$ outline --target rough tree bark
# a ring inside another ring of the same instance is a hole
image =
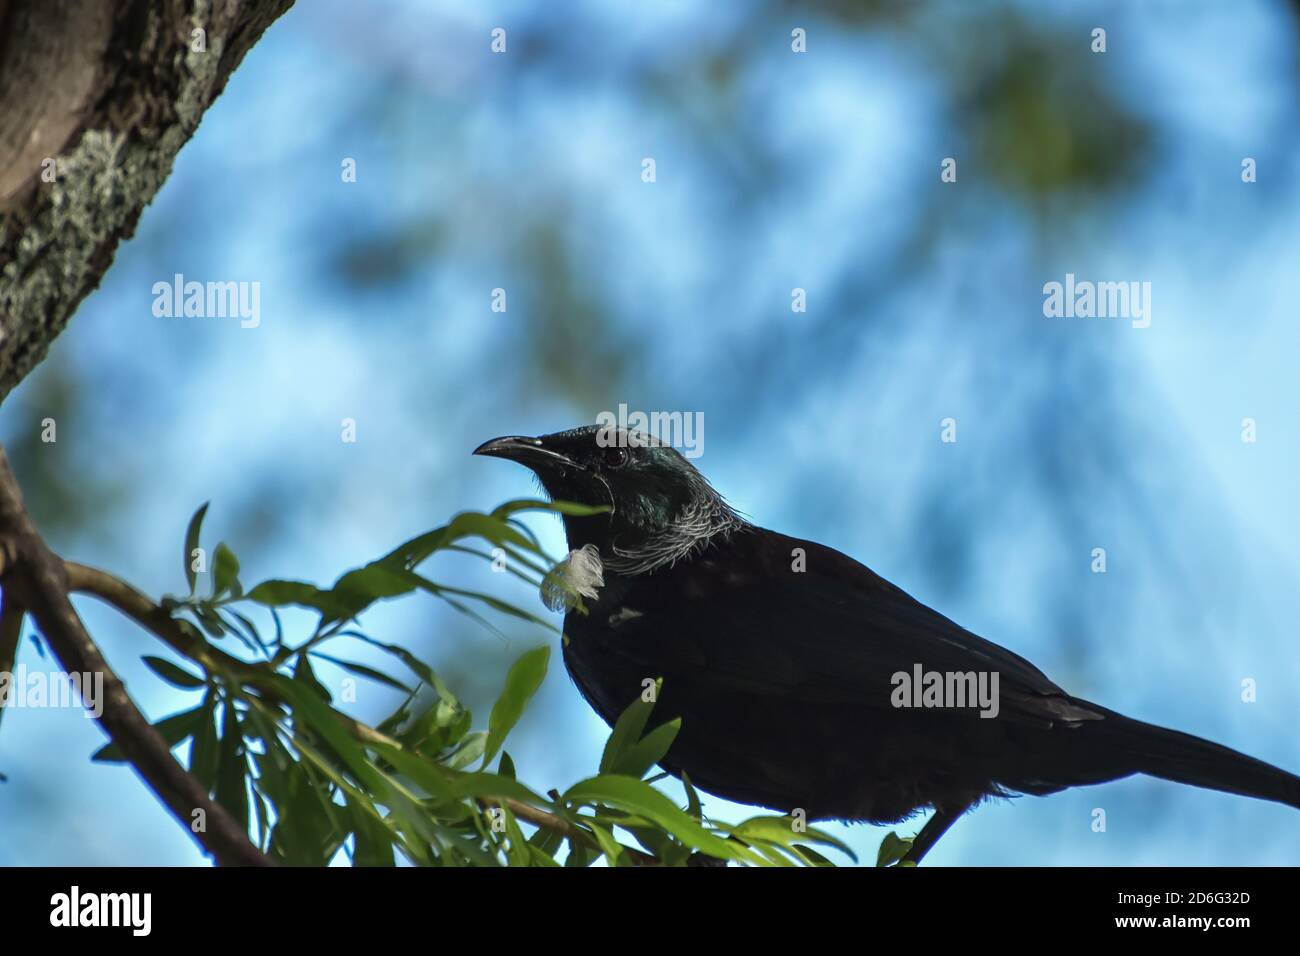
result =
[[[83,298],[97,287],[121,241],[132,236],[140,215],[170,173],[174,159],[245,54],[294,0],[0,0],[0,401],[40,362]]]

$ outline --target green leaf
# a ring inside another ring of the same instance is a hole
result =
[[[384,643],[359,632],[350,631],[346,633],[373,646],[377,647],[395,656],[427,684],[434,688],[440,699],[448,701],[455,707],[459,707],[459,702],[433,670],[404,648],[394,644]]]
[[[353,862],[355,866],[380,866],[391,867],[395,865],[393,845],[394,835],[372,805],[368,805],[362,797],[349,795],[346,802],[352,821],[355,843]]]
[[[464,537],[480,537],[513,553],[529,553],[550,561],[532,535],[513,526],[510,517],[513,511],[533,509],[560,513],[593,514],[608,510],[604,507],[592,509],[581,506],[554,506],[544,501],[511,502],[489,515],[470,511],[458,515],[447,525],[422,534],[400,545],[381,559],[345,573],[326,591],[302,582],[267,580],[248,593],[253,600],[271,607],[296,604],[320,611],[324,623],[354,618],[375,601],[408,593],[417,587],[441,597],[463,612],[474,614],[454,598],[464,597],[487,605],[500,612],[554,628],[549,621],[489,595],[443,587],[414,574],[412,569],[437,550],[451,546]]]
[[[247,597],[257,603],[270,607],[279,607],[289,605],[297,605],[316,610],[323,610],[321,596],[326,594],[314,585],[299,581],[272,579],[260,583],[248,592]]]
[[[438,765],[403,749],[383,742],[374,742],[368,746],[380,757],[392,766],[398,774],[413,782],[434,798],[441,800],[453,799],[449,793],[449,783],[450,773]]]
[[[617,824],[623,829],[630,833],[647,852],[663,861],[666,866],[677,865],[672,859],[675,852],[682,860],[687,859],[692,851],[678,842],[666,830],[643,823],[634,824],[622,819]]]
[[[792,846],[799,840],[830,846],[844,853],[856,862],[856,856],[848,845],[824,831],[813,828],[798,829],[793,818],[786,816],[760,816],[746,820],[737,826],[727,828],[735,835],[745,840],[759,839],[785,846]]]
[[[328,704],[332,702],[332,696],[329,690],[316,676],[310,662],[309,654],[300,654],[294,667],[293,680],[312,690],[320,699]]]
[[[466,735],[454,754],[445,761],[447,767],[456,770],[463,769],[483,755],[488,735],[484,732],[480,731]],[[508,779],[515,779],[511,775]]]
[[[190,607],[203,631],[211,637],[216,638],[221,638],[225,636],[226,623],[209,603],[200,603]]]
[[[325,779],[315,778],[311,788],[327,818],[333,822],[333,826],[323,833],[325,845],[322,856],[328,861],[344,844],[348,833],[354,831],[348,824],[348,813],[343,813],[333,798],[335,794],[326,783],[332,784],[350,805],[349,809],[358,807],[371,816],[372,821],[381,825],[400,840],[400,831],[376,810],[372,798],[350,782],[325,755],[306,742],[302,735],[294,735],[293,745],[303,759],[302,767],[309,777],[314,777],[313,770]],[[416,862],[427,864],[432,861],[419,843],[402,840],[402,849]],[[406,799],[399,789],[393,788],[387,801],[398,798],[397,815],[410,820],[414,802]],[[427,820],[427,815],[421,813],[416,819],[417,826],[423,826],[423,833],[432,833],[439,829]]]
[[[541,867],[559,867],[560,865],[554,858],[552,854],[548,853],[545,848],[539,846],[530,841],[528,845],[528,850],[532,858],[533,865]],[[562,842],[563,837],[557,837]]]
[[[223,608],[243,629],[242,634],[237,627],[228,625],[228,629],[242,639],[246,636],[245,644],[251,651],[266,654],[267,650],[266,646],[252,621],[245,615],[231,607]]]
[[[201,705],[194,708],[171,715],[153,725],[170,747],[174,747],[190,736],[197,726],[205,708]],[[126,756],[115,743],[110,742],[94,754],[91,759],[98,762],[126,762]]]
[[[224,705],[219,764],[216,783],[215,798],[247,831],[249,824],[249,805],[247,787],[248,767],[243,735],[233,702],[227,697]]]
[[[681,727],[681,718],[676,718],[657,727],[635,744],[625,749],[614,761],[608,772],[636,777],[641,777],[667,754]]]
[[[662,685],[662,679],[656,681],[655,692],[649,702],[640,696],[624,710],[616,722],[606,743],[599,767],[601,773],[613,772],[613,768],[620,757],[640,739]]]
[[[702,820],[702,808],[700,798],[687,773],[684,770],[681,774],[681,781],[687,796],[688,804],[686,811],[691,817],[697,820]]]
[[[769,843],[766,841],[752,840],[748,842],[751,849],[765,860],[769,866],[790,868],[795,867],[803,862],[802,858],[792,851],[783,852],[783,845]]]
[[[470,712],[449,701],[438,699],[433,705],[414,718],[396,734],[403,746],[425,755],[436,756],[460,742],[470,730],[472,719]],[[391,732],[391,728],[380,726],[382,731]]]
[[[584,843],[579,842],[575,839],[570,839],[570,849],[563,865],[567,868],[581,868],[589,866],[599,855],[597,851],[592,849]]]
[[[743,860],[747,862],[762,862],[761,858],[740,844],[723,840],[706,830],[679,808],[665,795],[637,778],[608,774],[603,774],[575,784],[562,797],[567,802],[581,804],[605,804],[635,814],[664,829],[692,848],[718,858]]]
[[[270,803],[255,785],[251,787],[256,820],[257,822],[256,837],[253,842],[265,852],[270,834],[270,816],[271,812]]]
[[[198,508],[191,518],[185,535],[184,556],[184,572],[191,596],[195,593],[196,585],[196,574],[192,567],[193,553],[199,546],[201,526],[210,502],[206,502]]]
[[[477,512],[465,512],[456,516],[446,525],[422,534],[398,546],[381,561],[413,569],[435,552],[450,547],[460,540],[469,537],[479,537],[495,545],[509,549],[513,547],[549,560],[532,533],[510,519],[513,514],[524,511],[535,511],[582,516],[603,513],[610,509],[606,506],[589,506],[559,502],[555,503],[534,499],[524,499],[503,504],[488,514]]]
[[[371,602],[360,596],[339,594],[331,590],[325,590],[306,582],[278,579],[272,579],[260,583],[247,593],[248,598],[273,610],[278,607],[299,606],[318,612],[321,616],[322,624],[350,618],[361,612]]]
[[[319,659],[324,660],[352,673],[365,677],[409,694],[415,693],[412,689],[389,675],[374,668],[358,663],[340,659],[317,651],[310,651],[311,655]]]
[[[561,834],[547,828],[538,828],[529,840],[529,844],[552,859],[565,842],[565,837]]]
[[[485,767],[498,753],[507,735],[519,720],[528,702],[540,686],[546,674],[550,655],[550,647],[544,645],[522,655],[511,668],[506,680],[505,688],[491,710],[488,723],[488,736],[483,763]]]
[[[802,844],[791,844],[792,848],[800,854],[806,862],[813,866],[819,867],[834,868],[835,864],[824,856],[807,846]]]
[[[205,680],[194,675],[168,660],[154,656],[144,656],[141,661],[165,681],[183,689],[193,689],[205,687]]]
[[[517,778],[515,767],[512,759],[507,752],[503,750],[501,754],[497,774],[507,777],[512,780]]]
[[[403,595],[415,589],[416,585],[404,569],[379,562],[373,562],[363,567],[347,572],[337,580],[330,592],[342,605],[354,609],[347,616],[352,617],[376,600]]]
[[[282,775],[273,769],[258,780],[274,806],[277,819],[272,835],[271,850],[286,863],[305,866],[324,866],[328,861],[336,841],[343,830],[341,817],[345,811],[326,797],[326,788],[309,773],[307,761],[293,761]]]
[[[588,821],[587,825],[594,835],[602,852],[608,860],[610,866],[617,866],[623,848],[614,838],[612,833],[607,829],[594,822]]]
[[[533,858],[529,851],[527,841],[513,813],[509,808],[504,806],[499,808],[504,815],[506,827],[506,835],[508,842],[507,859],[510,866],[531,866]]]
[[[288,700],[292,706],[295,721],[301,720],[326,741],[348,769],[376,800],[386,803],[393,791],[391,784],[381,772],[371,764],[362,750],[344,728],[340,716],[309,687],[282,675],[275,674],[270,676],[275,686]]]
[[[298,601],[320,611],[323,623],[354,618],[378,600],[408,594],[418,586],[403,567],[387,565],[382,562],[373,562],[365,566],[349,571],[340,577],[329,590],[313,589],[311,593],[298,588]]]
[[[466,537],[480,537],[493,544],[500,545],[510,544],[523,549],[532,550],[532,543],[502,516],[487,515],[475,512],[466,512],[456,516],[448,526],[443,537],[446,543]]]
[[[194,740],[191,747],[189,769],[204,785],[205,789],[210,793],[214,785],[219,761],[218,738],[215,723],[215,709],[217,698],[210,689],[200,708],[201,713],[194,734]]]
[[[479,798],[510,798],[534,805],[543,805],[547,802],[526,786],[508,777],[490,773],[474,773],[459,772],[448,775],[444,785],[449,796],[456,798],[472,797]]]
[[[883,838],[878,851],[876,867],[887,867],[899,862],[911,847],[913,840],[899,837],[892,831]]]
[[[451,601],[448,595],[466,598],[483,604],[499,612],[528,622],[558,633],[558,628],[551,622],[531,612],[522,609],[488,594],[439,585],[410,571],[410,577],[417,587],[435,596],[445,599],[454,606],[458,606],[457,602]]]
[[[239,563],[233,551],[222,541],[217,545],[213,560],[213,598],[219,597],[229,592],[237,596],[240,592],[238,579]]]
[[[607,513],[611,507],[603,505],[597,506],[561,501],[548,501],[540,499],[519,499],[499,506],[492,511],[493,516],[503,516],[525,511],[541,511],[571,516],[584,517]]]

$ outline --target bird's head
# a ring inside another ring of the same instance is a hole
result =
[[[622,560],[642,571],[647,563],[666,563],[653,555],[668,554],[673,561],[701,540],[741,522],[692,464],[674,448],[640,432],[591,425],[539,437],[506,436],[480,444],[473,454],[505,458],[524,465],[533,471],[547,494],[554,500],[609,508],[608,512],[588,517],[565,516],[564,521],[570,549],[595,544],[607,566],[617,567]]]

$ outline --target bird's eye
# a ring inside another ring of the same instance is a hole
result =
[[[610,468],[618,468],[626,465],[630,457],[627,447],[612,446],[603,449],[601,456],[603,463]]]

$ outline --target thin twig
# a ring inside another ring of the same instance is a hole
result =
[[[0,448],[0,538],[5,540],[4,551],[14,557],[3,567],[3,584],[6,596],[12,592],[32,616],[65,672],[103,675],[102,709],[97,719],[117,747],[178,820],[220,864],[273,865],[273,861],[252,844],[246,831],[221,805],[211,800],[204,785],[177,762],[165,740],[142,714],[85,629],[67,594],[68,583],[63,563],[47,550],[24,508],[21,492],[5,455]],[[192,814],[202,810],[206,826],[198,833],[192,826]]]
[[[507,808],[517,817],[533,825],[561,836],[598,852],[603,852],[598,842],[590,832],[551,812],[535,807],[512,798],[496,798],[482,801],[485,805],[498,805]],[[657,857],[624,845],[621,850],[639,865],[656,866],[662,862]]]

